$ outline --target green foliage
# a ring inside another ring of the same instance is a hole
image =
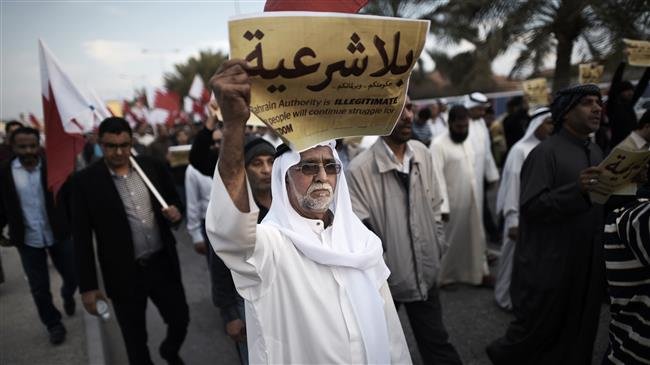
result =
[[[484,28],[487,35],[500,30],[502,34],[495,46],[502,53],[514,44],[524,45],[524,49],[518,58],[511,72],[512,77],[526,77],[539,72],[548,56],[556,55],[553,85],[554,90],[567,86],[570,82],[572,74],[571,63],[572,56],[577,53],[581,61],[606,61],[610,64],[621,62],[623,46],[622,38],[647,39],[650,34],[650,1],[645,0],[470,0],[475,7],[471,9],[455,9],[457,16],[466,16],[469,21]]]
[[[436,64],[436,70],[444,77],[450,81],[450,85],[444,89],[435,89],[430,79],[420,70],[413,73],[411,77],[410,92],[413,97],[428,97],[446,94],[461,94],[473,91],[492,91],[496,87],[491,68],[491,62],[498,53],[498,47],[495,47],[493,39],[501,33],[495,32],[494,36],[483,39],[479,38],[479,29],[469,21],[474,10],[477,6],[477,0],[449,1],[425,1],[411,0],[407,1],[387,0],[370,0],[367,6],[363,8],[363,13],[395,17],[427,19],[431,21],[430,31],[436,38],[438,44],[426,50]],[[452,47],[459,44],[463,41],[469,42],[476,46],[474,50],[464,52],[451,57],[437,49],[437,45]]]
[[[556,90],[569,84],[576,71],[571,65],[571,59],[575,52],[582,61],[599,61],[605,63],[607,69],[611,70],[624,58],[622,38],[650,39],[650,0],[441,0],[419,1],[370,0],[363,12],[378,15],[427,19],[431,21],[430,31],[442,45],[453,47],[463,41],[473,44],[475,49],[450,58],[435,48],[427,50],[436,63],[436,70],[451,81],[450,93],[462,93],[474,90],[488,91],[494,84],[490,65],[495,58],[515,46],[522,49],[509,75],[515,78],[533,77],[541,72],[546,60],[552,55],[556,58],[553,86]]]
[[[215,52],[210,50],[200,51],[198,57],[191,57],[187,62],[174,65],[175,71],[164,75],[164,84],[167,89],[175,92],[182,97],[187,95],[195,75],[198,73],[207,87],[208,81],[217,70],[223,62],[227,60],[228,56],[219,51]]]

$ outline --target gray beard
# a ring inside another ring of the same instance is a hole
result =
[[[292,192],[296,198],[299,204],[303,209],[316,212],[323,212],[327,211],[330,205],[333,200],[333,190],[331,186],[327,183],[314,183],[310,185],[305,195],[301,195],[296,191],[295,186],[292,180],[293,179],[289,179],[291,186]],[[311,193],[316,190],[320,190],[321,189],[326,189],[330,192],[327,197],[323,197],[315,198],[311,197]]]

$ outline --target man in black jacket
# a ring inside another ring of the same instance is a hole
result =
[[[63,285],[61,289],[65,312],[69,315],[74,314],[75,306],[73,296],[77,286],[73,249],[65,209],[65,200],[56,202],[53,194],[46,188],[47,174],[45,160],[40,157],[39,132],[33,128],[21,127],[11,134],[10,141],[15,157],[4,164],[0,169],[0,232],[8,223],[9,227],[9,243],[18,249],[21,260],[40,319],[48,329],[51,343],[57,345],[64,342],[66,331],[61,321],[61,314],[53,304],[51,293],[47,260],[48,253],[55,267],[63,279]],[[64,185],[58,196],[61,197],[68,185]]]
[[[180,203],[171,175],[161,163],[143,157],[137,161],[146,175],[170,206],[163,208],[148,189],[143,179],[134,169],[129,160],[132,143],[132,132],[125,119],[112,117],[103,121],[99,128],[99,138],[104,157],[77,174],[72,181],[73,194],[72,199],[73,234],[80,277],[80,289],[84,306],[89,313],[97,314],[96,302],[105,296],[99,289],[96,272],[92,234],[95,233],[97,252],[107,296],[111,299],[124,340],[130,364],[152,364],[147,344],[146,321],[146,307],[148,297],[156,305],[167,326],[167,335],[159,348],[160,355],[170,364],[183,364],[178,352],[186,336],[189,319],[189,312],[181,279],[180,266],[171,227],[181,222]]]

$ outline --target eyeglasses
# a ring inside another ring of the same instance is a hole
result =
[[[324,170],[327,175],[336,175],[340,173],[341,169],[341,165],[337,163],[329,163],[324,165],[319,163],[305,163],[293,167],[294,170],[298,170],[302,172],[302,174],[308,176],[312,176],[317,175],[320,171],[321,166],[323,166]]]
[[[122,149],[120,150],[129,149],[131,146],[131,142],[128,142],[119,144],[109,143],[103,143],[104,148],[111,150],[113,150]]]

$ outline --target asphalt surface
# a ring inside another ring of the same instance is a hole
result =
[[[183,273],[183,280],[190,308],[191,321],[187,339],[181,351],[181,357],[189,364],[238,364],[238,358],[233,344],[223,331],[223,325],[217,309],[211,304],[209,277],[204,257],[193,252],[189,237],[183,228],[176,233],[178,241],[178,249]],[[491,365],[485,353],[485,347],[493,340],[504,334],[508,324],[513,319],[512,315],[498,308],[494,302],[492,289],[464,286],[458,286],[456,290],[441,290],[440,295],[443,311],[443,318],[450,336],[450,342],[456,347],[465,365]],[[151,304],[148,308],[148,323],[152,356],[155,363],[163,363],[157,355],[157,347],[164,337],[165,327],[155,307]],[[607,306],[603,306],[598,336],[595,346],[592,364],[599,364],[607,345],[607,325],[609,318]],[[399,313],[409,346],[414,364],[422,364],[412,332],[404,308]],[[121,349],[110,349],[112,353]]]
[[[46,364],[50,365],[89,364],[83,317],[78,306],[77,315],[63,318],[68,331],[68,338],[63,345],[56,347],[49,344],[46,331],[40,323],[15,249],[0,248],[5,274],[5,283],[0,284],[0,364]],[[183,228],[176,233],[184,283],[190,311],[191,320],[187,338],[180,354],[187,364],[239,364],[233,342],[225,335],[218,310],[212,305],[209,278],[205,258],[193,252],[189,237]],[[443,309],[443,318],[450,336],[450,342],[456,347],[465,365],[490,364],[485,353],[485,347],[494,339],[503,334],[512,316],[497,307],[494,303],[492,289],[459,286],[454,291],[442,290],[440,296]],[[106,322],[101,323],[107,364],[127,364],[122,338],[114,317]],[[157,351],[158,346],[164,337],[166,328],[155,306],[149,302],[147,315],[150,351],[155,364],[164,364]],[[607,345],[607,328],[608,316],[607,307],[603,306],[598,337],[595,346],[593,364],[599,364]],[[400,315],[414,363],[422,364],[404,309],[401,309]],[[60,279],[52,267],[51,272],[52,290],[56,305],[61,306],[61,300],[57,293],[60,286]]]
[[[61,279],[54,267],[50,264],[50,274],[51,290],[55,305],[63,315],[62,321],[67,330],[66,342],[56,347],[50,344],[47,330],[38,318],[37,310],[31,296],[26,276],[24,274],[17,249],[0,247],[0,253],[5,279],[4,283],[0,284],[0,365],[27,364],[50,364],[54,365],[75,364],[88,364],[86,345],[86,337],[82,310],[77,295],[77,311],[72,317],[68,317],[63,310],[62,300],[60,295]]]

